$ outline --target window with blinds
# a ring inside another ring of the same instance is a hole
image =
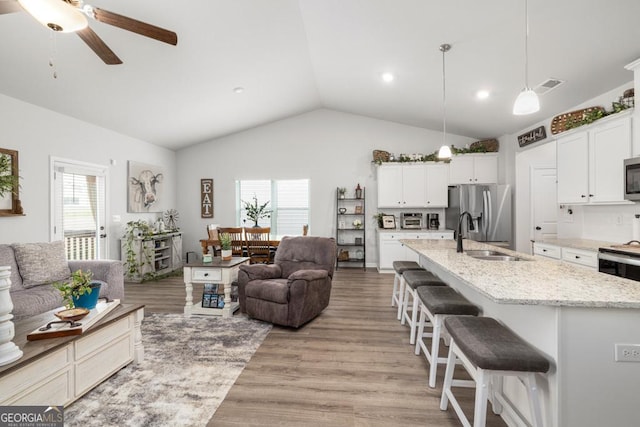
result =
[[[245,202],[253,203],[254,195],[257,199],[259,205],[269,201],[268,208],[273,211],[270,218],[264,218],[260,220],[258,225],[264,227],[271,227],[272,235],[282,236],[287,235],[301,235],[303,226],[309,224],[309,180],[304,178],[299,180],[245,180],[237,181],[237,200],[238,224],[242,226],[253,226],[252,220],[247,220],[245,206]]]

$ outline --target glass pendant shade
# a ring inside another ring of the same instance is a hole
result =
[[[449,146],[448,145],[445,145],[441,146],[438,152],[438,158],[441,159],[450,159],[452,156],[452,152]]]
[[[57,32],[74,32],[85,28],[89,25],[86,16],[79,10],[62,0],[17,0],[23,9],[43,25]]]
[[[514,104],[513,109],[513,115],[525,115],[534,113],[540,110],[540,106],[539,99],[537,94],[533,90],[529,88],[524,88],[520,93],[517,98]]]

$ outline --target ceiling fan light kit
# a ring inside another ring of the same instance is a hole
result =
[[[175,46],[178,40],[175,32],[119,14],[85,4],[82,0],[17,0],[18,7],[0,8],[0,14],[13,13],[22,9],[43,25],[56,32],[70,33],[75,32],[94,52],[104,63],[109,65],[122,64],[121,60],[89,26],[87,17],[97,21]]]
[[[525,86],[516,99],[513,108],[513,115],[525,115],[534,113],[539,111],[540,107],[538,95],[529,87],[528,82],[528,35],[529,31],[528,20],[528,2],[525,0]]]
[[[88,26],[88,21],[85,15],[79,10],[64,1],[58,0],[18,0],[18,2],[23,9],[43,25],[54,31],[66,33],[80,31]]]

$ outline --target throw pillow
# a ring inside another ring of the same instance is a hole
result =
[[[32,243],[12,244],[20,274],[23,280],[23,287],[28,288],[44,284],[50,284],[69,279],[71,274],[66,257],[64,243],[62,240],[48,243]]]

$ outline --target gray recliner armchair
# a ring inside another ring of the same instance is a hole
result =
[[[336,244],[333,238],[302,236],[283,237],[275,254],[274,264],[256,264],[240,266],[238,277],[238,295],[241,311],[253,318],[270,322],[275,324],[297,328],[318,316],[329,303],[336,256]]]

